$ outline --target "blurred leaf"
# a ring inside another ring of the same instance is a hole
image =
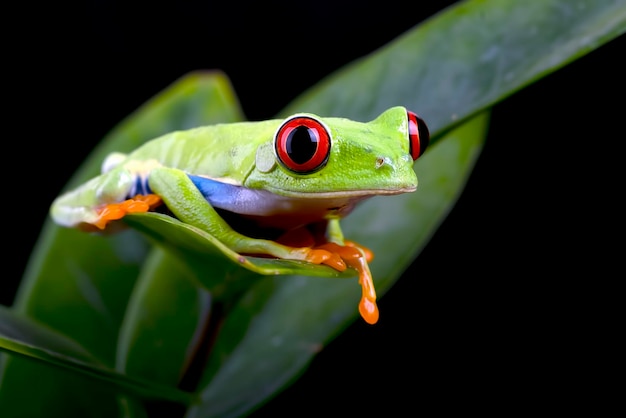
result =
[[[209,317],[211,302],[210,294],[199,286],[177,259],[157,247],[147,259],[129,303],[129,307],[122,325],[118,345],[117,370],[135,376],[176,387],[179,383],[202,339]]]
[[[85,376],[95,377],[102,382],[112,382],[114,387],[122,387],[127,391],[141,397],[154,398],[186,403],[190,403],[193,399],[192,395],[170,387],[156,385],[152,382],[137,380],[116,372],[106,366],[75,341],[60,333],[44,325],[20,315],[5,307],[0,306],[0,350],[16,355],[77,372]],[[1,410],[6,413],[11,410],[5,397],[9,392],[0,389],[0,400]],[[24,414],[27,408],[22,404],[17,410]],[[98,383],[102,392],[111,390]],[[42,405],[38,405],[37,410],[45,410]],[[78,376],[71,375],[71,377],[80,380]]]
[[[0,304],[0,349],[24,354],[41,359],[50,358],[64,360],[78,364],[82,363],[100,367],[104,364],[76,342],[54,330],[20,315],[5,307]]]

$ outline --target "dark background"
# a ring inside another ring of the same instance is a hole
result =
[[[257,417],[304,410],[312,414],[331,411],[366,415],[376,410],[420,411],[428,408],[498,411],[504,401],[507,410],[533,409],[539,401],[556,399],[554,389],[581,370],[568,367],[572,349],[563,345],[586,325],[591,296],[580,296],[594,280],[615,277],[611,264],[617,249],[606,241],[615,232],[614,215],[623,186],[610,187],[621,175],[621,166],[606,157],[619,158],[624,135],[624,60],[624,36],[521,91],[494,108],[487,145],[458,203],[409,271],[380,301],[381,320],[374,328],[358,321],[320,353],[302,378],[253,416]],[[287,2],[272,7],[256,2],[209,2],[184,0],[164,6],[145,2],[82,1],[72,6],[36,5],[4,15],[17,23],[6,43],[4,58],[5,148],[3,217],[6,235],[5,265],[10,266],[0,283],[0,303],[9,304],[53,199],[89,151],[117,122],[180,76],[195,69],[220,69],[229,75],[247,117],[253,121],[271,117],[297,95],[335,69],[379,47],[451,2],[415,2],[411,8],[350,1]],[[289,52],[301,44],[312,44],[322,53],[306,61],[293,61]]]

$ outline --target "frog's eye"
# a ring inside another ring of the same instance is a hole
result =
[[[281,164],[289,170],[301,174],[310,173],[320,169],[326,164],[330,153],[330,135],[327,129],[320,121],[308,116],[296,116],[285,121],[279,128],[275,136],[275,146],[276,154]]]
[[[410,111],[407,111],[408,119],[408,125],[410,148],[410,153],[413,159],[416,160],[424,153],[429,143],[429,131],[427,126],[423,120],[416,114]]]

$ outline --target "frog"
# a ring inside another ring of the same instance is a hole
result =
[[[413,163],[425,153],[430,141],[429,129],[421,117],[403,106],[393,106],[366,123],[343,117],[324,117],[311,113],[297,113],[281,119],[220,123],[170,132],[148,141],[129,153],[112,152],[103,160],[100,174],[57,197],[50,207],[51,218],[58,225],[91,233],[117,232],[126,215],[154,211],[165,212],[179,220],[207,232],[238,254],[325,265],[339,271],[354,268],[362,289],[359,311],[366,323],[375,324],[379,317],[373,280],[369,267],[374,255],[368,247],[345,238],[340,223],[362,202],[375,196],[386,196],[415,192],[418,182]]]

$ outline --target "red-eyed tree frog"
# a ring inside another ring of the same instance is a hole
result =
[[[412,163],[425,151],[429,141],[428,127],[419,116],[399,106],[388,109],[372,121],[365,123],[342,118],[324,118],[308,113],[296,114],[280,120],[219,124],[169,133],[148,142],[129,154],[112,153],[102,163],[102,173],[75,189],[59,196],[51,206],[51,216],[58,225],[92,231],[104,230],[129,213],[165,209],[179,220],[206,231],[237,253],[324,264],[341,271],[350,266],[358,272],[363,294],[358,309],[367,323],[377,323],[376,295],[368,265],[374,255],[366,247],[344,239],[338,220],[349,214],[356,204],[374,195],[391,195],[416,191],[417,179]]]

